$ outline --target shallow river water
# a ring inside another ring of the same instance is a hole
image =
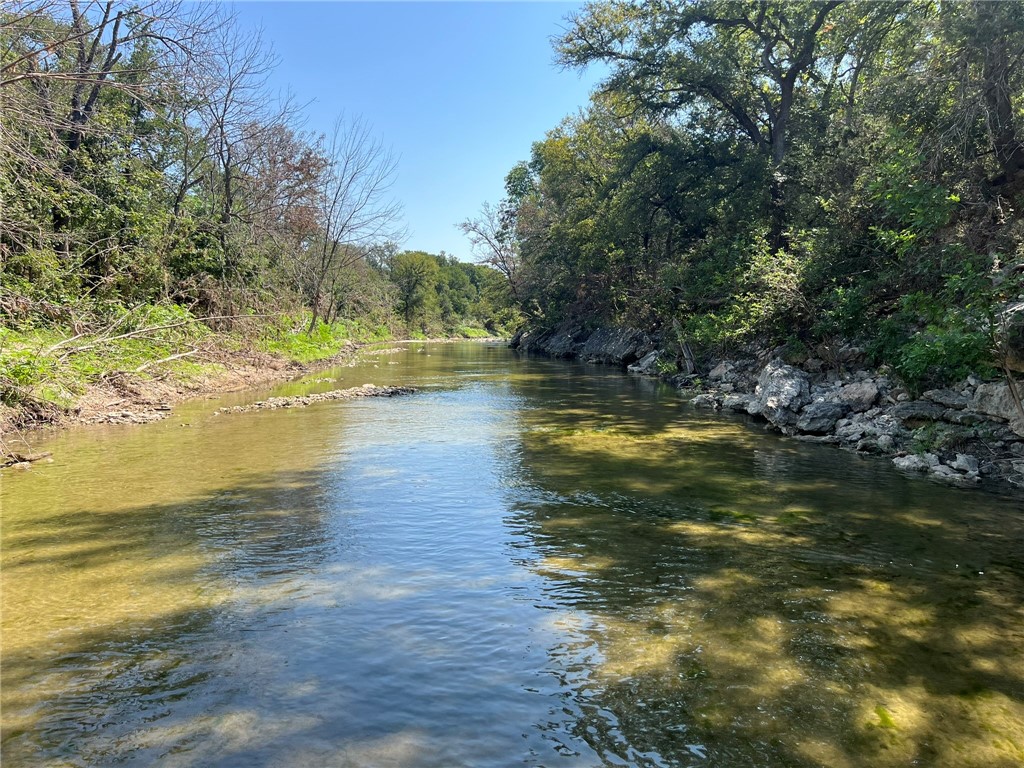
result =
[[[664,385],[605,369],[520,357],[496,344],[414,344],[323,375],[338,380],[289,383],[275,395],[362,385],[413,384],[413,397],[321,403],[304,409],[214,414],[216,407],[254,400],[264,392],[186,404],[158,425],[78,428],[45,441],[56,461],[2,476],[2,757],[4,766],[372,766],[376,768],[547,766],[1016,766],[1024,764],[1024,505],[1018,497],[944,487],[897,473],[888,462],[779,438],[738,417],[694,412]]]

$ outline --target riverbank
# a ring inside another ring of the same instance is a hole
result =
[[[27,444],[25,435],[41,429],[61,428],[77,424],[138,424],[161,420],[169,415],[174,405],[190,399],[258,388],[310,374],[314,371],[351,363],[359,351],[373,345],[347,340],[342,342],[329,355],[304,362],[283,354],[264,351],[252,345],[239,344],[239,338],[215,335],[204,340],[204,345],[186,360],[178,359],[139,370],[125,370],[113,366],[78,384],[76,391],[64,394],[63,402],[45,396],[53,390],[44,384],[26,391],[16,404],[0,406],[0,425],[2,457],[17,453]]]
[[[952,387],[912,393],[885,368],[870,368],[863,349],[847,344],[820,355],[810,353],[783,359],[786,350],[749,347],[742,356],[712,359],[701,366],[688,357],[689,372],[679,373],[675,356],[667,354],[661,338],[636,329],[525,331],[512,339],[511,345],[524,351],[623,367],[636,374],[658,376],[675,386],[694,407],[748,415],[755,423],[798,440],[833,445],[850,451],[889,458],[899,469],[953,485],[1006,484],[1024,491],[1024,417],[1017,401],[1024,385],[1020,378],[984,381],[972,376]]]
[[[355,365],[362,356],[384,355],[402,351],[397,345],[424,343],[453,343],[467,338],[353,340],[336,335],[318,342],[300,334],[281,336],[271,347],[280,351],[270,352],[236,334],[209,334],[189,356],[157,359],[155,350],[149,349],[149,362],[141,364],[142,370],[115,366],[116,356],[105,358],[110,365],[86,381],[77,382],[73,393],[65,393],[63,402],[41,396],[54,390],[53,383],[44,381],[25,391],[16,405],[0,405],[0,467],[27,463],[49,457],[31,452],[29,436],[41,430],[91,424],[144,424],[168,418],[176,405],[189,400],[263,388],[337,367]],[[378,390],[343,391],[339,397],[393,396],[392,387]],[[472,341],[502,341],[497,338],[475,336]]]

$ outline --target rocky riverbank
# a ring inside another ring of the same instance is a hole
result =
[[[833,445],[853,451],[889,457],[899,469],[960,486],[1003,481],[1024,490],[1024,420],[1008,380],[986,382],[972,377],[951,388],[926,391],[916,398],[885,369],[873,370],[866,366],[863,351],[849,344],[830,353],[828,362],[812,355],[797,361],[784,362],[779,351],[751,349],[744,358],[714,360],[705,368],[682,374],[675,372],[675,358],[668,367],[660,362],[667,358],[658,338],[635,329],[566,330],[519,333],[510,343],[519,350],[622,366],[637,374],[660,376],[679,388],[695,407],[750,415],[768,427],[799,440]],[[1024,381],[1015,381],[1018,392],[1024,391]]]

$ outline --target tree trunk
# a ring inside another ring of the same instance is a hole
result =
[[[976,46],[983,56],[982,73],[982,86],[990,134],[995,155],[1006,183],[1014,183],[1024,169],[1024,144],[1019,140],[1015,123],[1010,80],[1010,57],[1007,37],[1000,18],[1000,3],[975,1],[975,8],[978,22]]]

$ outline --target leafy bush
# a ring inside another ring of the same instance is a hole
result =
[[[871,351],[878,362],[889,362],[908,388],[918,393],[925,389],[953,384],[972,374],[985,376],[993,373],[992,298],[990,285],[969,270],[946,279],[944,290],[937,295],[915,292],[902,297],[897,312],[880,323]]]

